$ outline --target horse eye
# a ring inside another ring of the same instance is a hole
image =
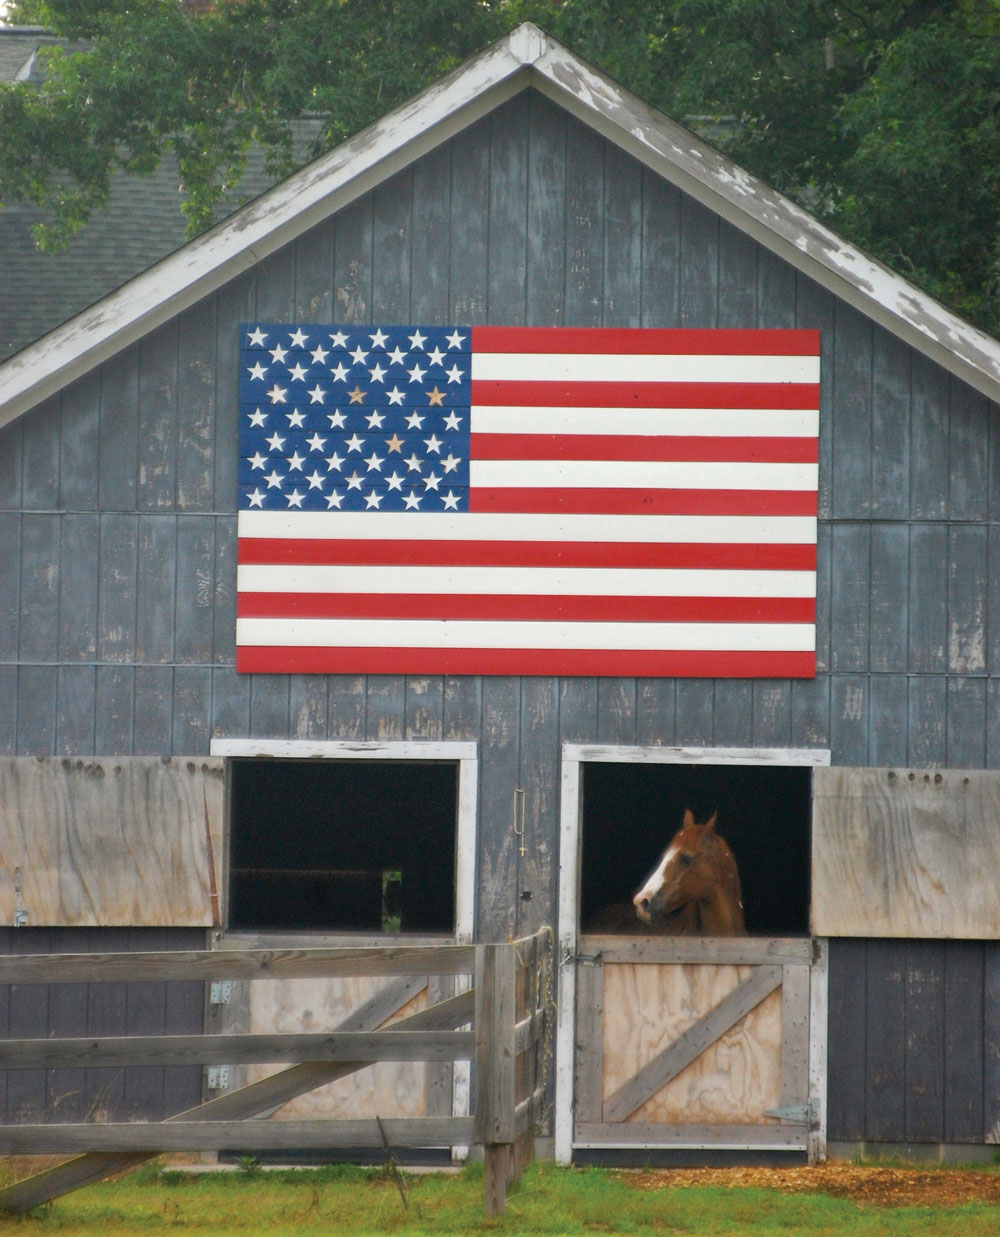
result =
[[[686,853],[681,853],[677,859],[682,867],[689,867],[694,861],[694,857]]]

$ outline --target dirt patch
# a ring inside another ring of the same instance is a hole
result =
[[[621,1180],[634,1188],[651,1190],[706,1186],[771,1189],[785,1192],[824,1193],[879,1207],[917,1205],[944,1207],[979,1201],[1000,1205],[1000,1175],[988,1171],[962,1169],[860,1166],[845,1162],[830,1162],[822,1165],[780,1168],[752,1167],[621,1171]]]

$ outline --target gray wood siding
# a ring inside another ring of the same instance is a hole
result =
[[[998,1000],[1000,993],[1000,945],[995,942],[881,941],[837,940],[830,942],[828,1138],[833,1142],[952,1143],[996,1142],[1000,1136],[1000,1028]]]
[[[212,736],[471,739],[481,742],[481,931],[499,936],[530,931],[554,915],[560,741],[831,747],[835,764],[1000,767],[1000,519],[998,410],[535,93],[520,96],[2,432],[0,443],[0,755],[206,755]],[[822,337],[818,672],[814,681],[445,678],[430,676],[237,676],[233,670],[237,323],[254,318],[360,323],[375,320],[607,325],[819,327]],[[526,854],[521,857],[510,833],[514,788],[526,790]]]

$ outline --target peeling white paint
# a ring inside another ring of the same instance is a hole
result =
[[[528,22],[413,99],[286,180],[230,218],[0,365],[0,426],[10,422],[398,172],[526,88],[533,87],[765,247],[993,401],[1000,402],[1000,343],[957,317],[907,281],[834,234],[807,213],[681,127],[582,62]]]

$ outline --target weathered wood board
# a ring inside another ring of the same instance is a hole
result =
[[[752,1124],[764,1121],[766,1110],[778,1107],[781,1100],[782,1003],[780,990],[769,995],[650,1098],[628,1114],[625,1121],[674,1125],[711,1123]],[[606,1101],[702,1017],[751,976],[755,968],[718,965],[664,966],[609,964],[604,967],[603,1096]]]
[[[823,937],[966,939],[1000,940],[1000,770],[935,770],[923,771],[832,767],[815,769],[812,862],[812,932]]]
[[[223,763],[221,758],[133,757],[71,759],[22,757],[0,759],[0,923],[58,927],[207,927],[220,924],[218,876],[222,871]]]

